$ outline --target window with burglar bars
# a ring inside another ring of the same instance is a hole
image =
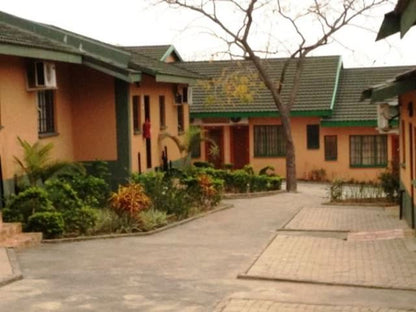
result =
[[[267,125],[263,126],[254,126],[254,157],[278,157],[285,156],[286,152],[286,147],[284,138],[283,133],[283,127],[280,125]]]
[[[165,100],[165,96],[159,96],[159,109],[160,125],[160,129],[162,129],[162,130],[166,128],[166,117]]]
[[[133,130],[135,134],[137,134],[141,133],[141,107],[140,96],[136,95],[132,97],[132,101],[133,121]]]
[[[55,127],[54,104],[54,92],[51,90],[44,90],[42,91],[38,91],[37,95],[38,97],[38,133],[40,134],[55,133]]]
[[[183,133],[185,129],[184,118],[184,110],[183,105],[178,105],[177,108],[177,117],[178,129],[178,133],[181,134]]]
[[[325,159],[327,161],[332,161],[337,160],[337,136],[335,135],[329,135],[324,137]]]
[[[355,135],[350,137],[350,165],[353,167],[385,167],[387,164],[387,135]]]

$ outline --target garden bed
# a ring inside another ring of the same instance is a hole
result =
[[[42,240],[42,243],[52,244],[55,243],[60,243],[77,242],[90,240],[107,239],[127,237],[147,236],[162,232],[175,227],[185,224],[204,217],[233,207],[233,204],[221,204],[214,209],[203,212],[182,220],[173,222],[166,225],[149,231],[141,232],[118,233],[95,235],[68,237],[52,239],[46,239]]]

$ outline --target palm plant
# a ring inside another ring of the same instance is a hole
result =
[[[65,173],[85,173],[85,170],[81,164],[77,163],[54,160],[51,159],[51,153],[53,148],[53,144],[49,143],[43,146],[39,141],[32,144],[18,137],[18,141],[23,151],[23,157],[20,159],[14,155],[14,158],[21,170],[21,176],[26,177],[30,186],[35,186],[43,183],[50,178]]]
[[[167,138],[171,139],[177,146],[183,159],[183,167],[185,168],[189,167],[190,163],[190,158],[193,150],[199,147],[201,143],[205,141],[211,143],[211,149],[210,151],[213,155],[218,154],[218,147],[216,143],[211,139],[205,135],[200,127],[191,126],[185,131],[183,139],[177,136],[172,135],[166,132],[159,134],[159,142]]]

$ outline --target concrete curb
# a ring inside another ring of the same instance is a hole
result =
[[[338,286],[349,287],[357,287],[369,289],[397,290],[406,291],[410,291],[415,292],[416,288],[396,287],[391,286],[387,287],[372,285],[366,285],[350,283],[337,283],[325,282],[314,280],[300,279],[278,278],[262,276],[250,275],[243,273],[236,276],[240,279],[250,280],[265,281],[287,282],[298,283],[314,284],[319,285]]]
[[[234,205],[230,204],[222,204],[217,208],[194,216],[180,221],[175,222],[151,231],[145,232],[128,233],[114,234],[110,234],[90,236],[83,236],[70,238],[52,239],[48,239],[42,240],[42,243],[51,244],[65,243],[86,241],[93,240],[104,239],[108,239],[128,237],[147,236],[159,233],[170,229],[193,221],[204,217],[209,215],[215,213],[234,207]]]
[[[2,277],[0,279],[0,287],[7,285],[15,281],[21,280],[23,278],[17,258],[14,249],[10,248],[6,248],[6,251],[8,258],[9,263],[11,268],[12,274],[8,276]]]
[[[230,199],[244,199],[261,197],[277,195],[278,194],[286,192],[283,190],[277,190],[275,191],[258,192],[248,193],[227,193],[223,195],[223,199],[227,200]]]

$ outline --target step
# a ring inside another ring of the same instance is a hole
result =
[[[8,238],[15,235],[22,233],[22,227],[21,223],[3,223],[1,228],[0,231],[0,241]]]
[[[42,233],[39,233],[35,232],[31,233],[27,232],[29,233],[22,233],[16,234],[1,241],[0,242],[0,247],[16,248],[20,248],[31,247],[40,245],[40,244],[42,240]]]

